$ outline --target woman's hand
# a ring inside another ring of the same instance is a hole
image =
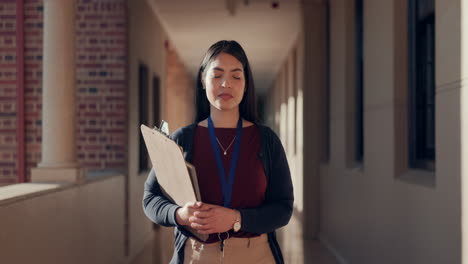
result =
[[[183,225],[188,226],[190,225],[189,218],[194,215],[193,214],[196,210],[201,211],[203,210],[204,204],[201,202],[188,202],[182,207],[177,209],[176,212],[176,220],[179,225]]]
[[[238,214],[238,211],[220,206],[216,205],[207,204],[203,204],[200,209],[193,212],[193,216],[189,217],[190,226],[195,229],[198,233],[203,234],[222,233],[231,230],[236,220]]]

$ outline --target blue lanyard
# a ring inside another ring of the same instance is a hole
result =
[[[243,119],[239,118],[238,124],[236,132],[236,136],[233,156],[231,160],[231,166],[229,172],[228,178],[228,182],[226,182],[225,172],[218,146],[216,141],[216,137],[214,128],[212,120],[210,116],[208,118],[208,126],[210,137],[211,144],[213,149],[219,173],[221,183],[223,199],[223,205],[226,207],[230,207],[232,195],[232,190],[236,168],[240,150],[240,145],[242,133],[242,120]]]

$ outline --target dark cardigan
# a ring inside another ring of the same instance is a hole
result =
[[[242,225],[241,230],[248,232],[260,234],[268,233],[268,239],[275,261],[279,264],[284,263],[282,254],[276,238],[275,230],[287,224],[291,217],[293,209],[293,190],[290,172],[283,146],[275,133],[269,128],[262,125],[256,124],[259,128],[261,142],[258,157],[263,165],[267,179],[267,187],[264,203],[259,207],[243,209],[237,208],[241,213]],[[175,226],[175,251],[170,263],[175,264],[183,263],[185,242],[191,234],[182,226],[177,224],[175,213],[180,206],[173,203],[164,196],[161,190],[153,170],[152,169],[144,185],[143,208],[145,213],[149,219],[158,224],[165,226]],[[196,123],[192,125],[179,129],[170,136],[175,142],[183,148],[185,161],[192,162],[192,149]]]

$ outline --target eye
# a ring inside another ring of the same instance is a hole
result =
[[[216,76],[215,74],[214,78],[217,79],[221,78],[221,75]]]
[[[238,76],[233,76],[234,79],[240,80],[242,78]]]

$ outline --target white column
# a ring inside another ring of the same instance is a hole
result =
[[[466,0],[435,0],[435,35],[436,89],[435,93],[436,99],[436,169],[435,173],[436,181],[436,191],[445,198],[440,200],[440,204],[454,209],[444,215],[446,226],[454,226],[454,228],[445,228],[444,233],[450,235],[451,240],[446,240],[444,244],[449,245],[445,251],[450,255],[452,263],[468,264],[468,177],[468,87],[467,83],[468,73],[468,4]]]
[[[75,45],[75,8],[76,0],[44,0],[43,66],[42,143],[42,159],[37,168],[32,170],[31,181],[61,181],[76,182],[80,174],[78,168],[76,157],[75,130]]]
[[[459,22],[457,21],[456,26],[460,25],[460,31],[459,35],[461,39],[460,44],[460,53],[458,54],[454,51],[453,58],[460,58],[459,69],[457,67],[453,67],[454,71],[460,72],[460,76],[453,76],[450,80],[455,81],[456,85],[455,87],[461,90],[460,95],[460,100],[453,104],[460,103],[461,129],[461,151],[459,152],[457,148],[453,149],[454,153],[461,153],[460,164],[461,162],[461,171],[460,176],[462,196],[461,199],[462,201],[460,210],[462,218],[461,229],[462,238],[461,245],[462,259],[461,263],[466,264],[468,263],[468,193],[468,107],[468,37],[468,4],[466,0],[460,0],[460,3],[452,4],[453,7],[448,7],[447,9],[449,14],[452,13],[459,15]],[[436,1],[436,8],[446,3],[442,3],[442,1]],[[446,27],[444,31],[452,31],[452,28]],[[442,39],[435,44],[441,46]],[[438,9],[436,9],[436,24],[437,22],[437,15]],[[458,33],[455,29],[452,34]],[[436,36],[440,32],[436,31]],[[457,39],[455,35],[452,39]],[[460,6],[459,10],[457,9],[459,4]],[[437,56],[436,60],[440,58]]]

